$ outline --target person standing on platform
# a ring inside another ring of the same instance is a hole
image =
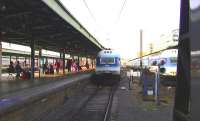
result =
[[[89,69],[89,65],[87,59],[86,61],[86,65],[85,65],[87,69]]]
[[[60,64],[57,59],[55,65],[56,66],[56,70],[57,74],[59,74]]]
[[[80,61],[76,60],[76,64],[77,68],[76,66],[76,71],[78,72],[80,67],[79,62]]]
[[[67,62],[67,66],[68,72],[72,72],[71,71],[72,62],[71,59],[68,59]]]
[[[43,74],[44,74],[48,73],[49,69],[48,71],[48,62],[46,61],[43,65]]]
[[[50,74],[54,74],[54,69],[53,64],[50,64],[49,74],[50,72]],[[57,73],[59,73],[58,71]],[[56,71],[57,71],[57,70],[56,69]]]
[[[19,79],[20,75],[20,74],[22,71],[22,69],[18,60],[17,63],[15,67],[16,75],[16,79]]]
[[[77,65],[76,64],[75,60],[73,60],[72,63],[72,71],[75,72],[76,72]]]
[[[129,71],[129,91],[131,88],[131,83],[134,84],[133,74],[134,76],[133,72],[134,73],[132,69]]]
[[[48,69],[47,67],[47,63],[44,63],[42,69],[43,67],[43,74],[45,74]]]

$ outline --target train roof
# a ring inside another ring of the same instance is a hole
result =
[[[169,49],[171,50],[166,50],[161,53],[160,57],[177,57],[178,53],[178,50],[176,49]]]
[[[178,53],[178,49],[168,49],[170,50],[166,50],[159,53],[158,54],[149,56],[150,59],[165,58],[172,57],[177,57]]]
[[[97,56],[100,57],[120,57],[120,54],[114,50],[101,50],[98,54]]]

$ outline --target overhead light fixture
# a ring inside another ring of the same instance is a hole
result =
[[[6,10],[6,6],[5,5],[1,5],[1,11],[5,11]]]
[[[5,35],[6,33],[7,32],[3,31],[2,30],[1,35]]]

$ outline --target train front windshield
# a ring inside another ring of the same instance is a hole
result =
[[[115,63],[115,59],[113,58],[101,58],[100,60],[100,64],[114,64]]]
[[[177,57],[172,57],[171,59],[170,57],[170,62],[174,64],[177,64]]]

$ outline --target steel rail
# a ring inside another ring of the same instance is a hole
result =
[[[112,105],[114,94],[118,86],[118,84],[117,84],[113,86],[110,92],[109,97],[108,103],[106,109],[103,121],[108,121],[108,119],[109,119],[112,106]]]

